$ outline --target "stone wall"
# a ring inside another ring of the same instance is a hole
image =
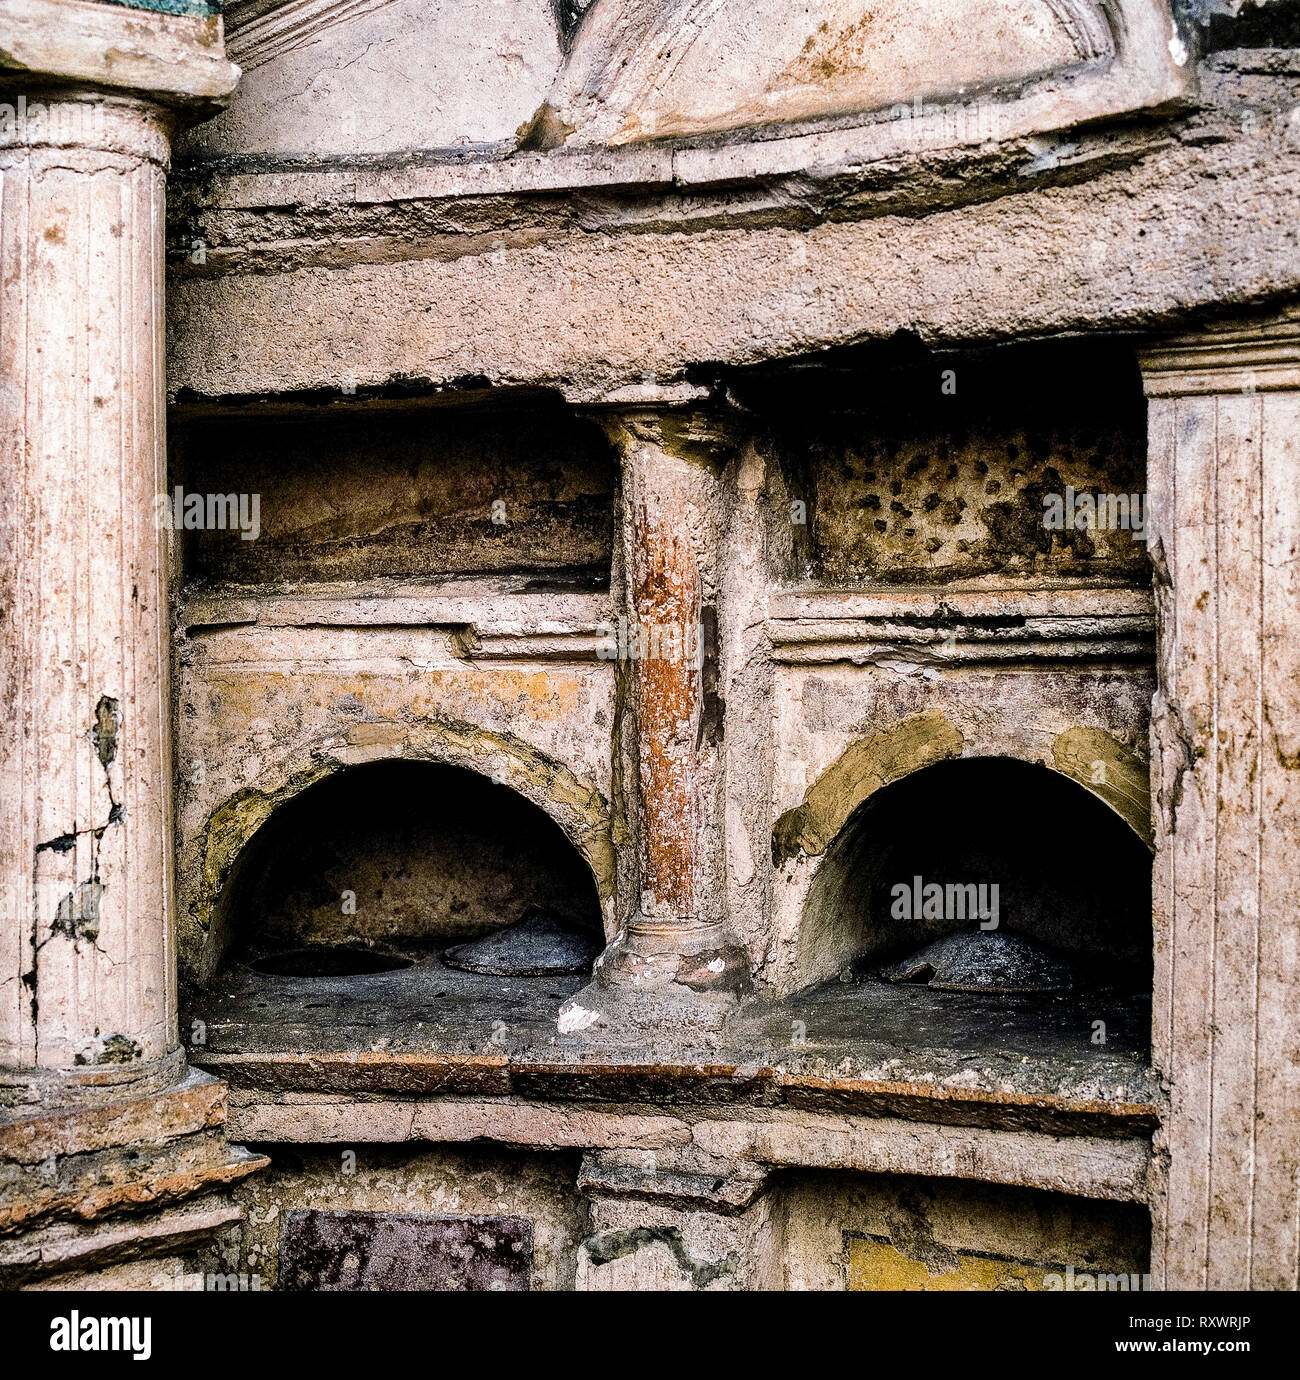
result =
[[[16,0],[0,14],[0,314],[7,560],[1,569],[0,1279],[14,1287],[724,1289],[1056,1289],[1077,1272],[1121,1287],[1297,1287],[1294,866],[1297,808],[1295,395],[1300,388],[1300,39],[1294,6],[1124,0],[830,1],[816,7],[699,0],[234,2],[227,10]],[[1038,941],[1075,976],[1050,990],[893,981],[880,964],[964,927],[972,942]],[[447,946],[503,930],[531,902],[589,930],[601,955],[565,971],[465,972]],[[1004,887],[1005,929],[944,912],[894,924],[890,893],[921,875]],[[267,967],[288,946],[377,962]],[[1083,494],[1095,520],[1052,520]]]

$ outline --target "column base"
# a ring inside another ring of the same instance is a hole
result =
[[[95,1065],[70,1069],[22,1069],[0,1068],[0,1114],[24,1115],[45,1109],[57,1110],[102,1103],[107,1099],[146,1097],[174,1087],[186,1079],[188,1071],[184,1048],[179,1046],[168,1054],[150,1061]]]
[[[152,1094],[133,1093],[55,1109],[28,1109],[0,1118],[0,1288],[23,1288],[76,1272],[78,1276],[134,1261],[171,1255],[190,1247],[240,1219],[242,1211],[228,1193],[233,1184],[269,1161],[227,1141],[225,1084],[195,1069],[173,1086]]]
[[[643,918],[641,923],[631,925],[597,958],[591,983],[561,1006],[557,1026],[562,1035],[613,1027],[639,1029],[686,1029],[701,1033],[718,1030],[751,986],[749,955],[724,926],[661,926]]]

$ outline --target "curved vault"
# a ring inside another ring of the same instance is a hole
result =
[[[871,793],[847,816],[821,858],[805,903],[799,935],[799,973],[804,984],[822,979],[863,957],[901,957],[941,936],[970,927],[963,921],[908,913],[901,919],[891,906],[897,885],[919,877],[931,882],[997,885],[1000,927],[1062,953],[1092,980],[1134,992],[1149,990],[1151,978],[1151,854],[1143,837],[1113,805],[1065,774],[1048,766],[1005,756],[974,756],[935,761],[906,773]]]
[[[1115,56],[1112,31],[1097,0],[725,0],[598,0],[585,18],[550,102],[561,124],[574,133],[574,142],[621,142],[722,131],[767,122],[793,122],[876,110],[915,100],[959,100],[988,88],[1005,88]]]
[[[388,758],[340,768],[292,793],[261,820],[240,849],[211,908],[200,981],[208,979],[229,955],[315,946],[443,947],[499,932],[536,904],[597,937],[602,931],[602,900],[591,862],[552,814],[524,795],[465,766],[421,759]]]

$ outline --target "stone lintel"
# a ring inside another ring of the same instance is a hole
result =
[[[754,1163],[714,1160],[697,1152],[647,1150],[639,1151],[602,1151],[584,1156],[577,1183],[583,1192],[600,1196],[641,1198],[729,1216],[745,1211],[767,1187],[769,1170]]]
[[[868,1173],[906,1173],[1042,1189],[1080,1197],[1123,1202],[1146,1201],[1151,1153],[1149,1124],[1067,1133],[928,1123],[896,1116],[755,1109],[738,1115],[735,1107],[639,1105],[636,1111],[514,1098],[428,1097],[420,1100],[241,1091],[231,1111],[232,1135],[265,1144],[468,1144],[485,1142],[550,1151],[585,1151],[591,1191],[610,1197],[668,1197],[740,1205],[757,1194],[755,1178],[776,1167]]]

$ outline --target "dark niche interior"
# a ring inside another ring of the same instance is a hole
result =
[[[1129,824],[1084,787],[1045,767],[1005,758],[961,759],[924,768],[874,794],[852,815],[826,855],[809,898],[805,921],[816,942],[840,947],[858,975],[867,980],[933,980],[932,964],[911,957],[943,936],[972,932],[980,944],[988,931],[1070,974],[1072,990],[1107,989],[1121,995],[1149,994],[1151,983],[1151,855]]]
[[[508,952],[518,958],[546,944],[548,929],[580,937],[586,947],[598,952],[602,931],[598,892],[588,864],[554,820],[518,793],[466,769],[431,763],[391,762],[352,767],[311,787],[277,810],[248,845],[222,901],[220,927],[228,943],[226,963],[273,977],[362,977],[440,961],[449,949],[502,932],[529,916]]]
[[[1147,547],[1128,530],[1049,530],[1044,523],[1044,499],[1069,487],[1080,493],[1145,493],[1146,407],[1135,356],[1127,341],[1060,342],[938,354],[911,337],[839,352],[816,367],[753,370],[732,384],[737,396],[766,420],[787,499],[804,505],[800,520],[792,523],[787,500],[771,506],[768,535],[775,576],[785,582],[842,588],[953,584],[992,577],[1145,584],[1151,579]]]
[[[186,583],[201,588],[448,581],[497,578],[523,590],[603,590],[609,585],[617,469],[608,444],[596,425],[551,400],[495,407],[373,407],[352,413],[326,409],[300,414],[178,417],[171,440],[171,502]],[[255,540],[251,506],[238,530],[233,520],[214,529],[190,530],[185,518],[187,500],[211,493],[257,497]]]

